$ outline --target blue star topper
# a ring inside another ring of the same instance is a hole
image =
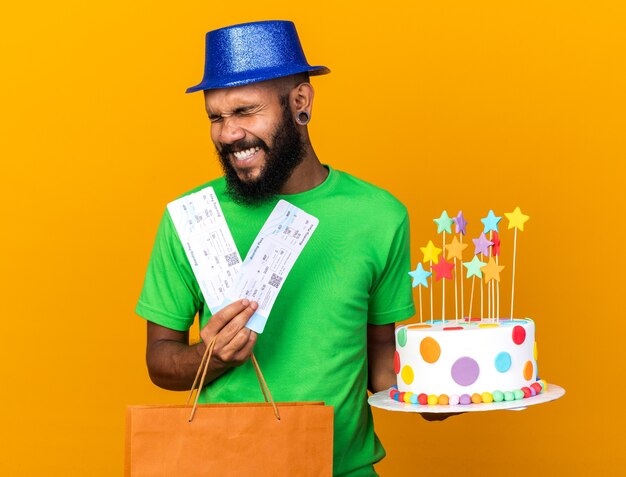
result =
[[[491,209],[486,217],[481,219],[481,222],[485,225],[483,233],[487,234],[490,231],[494,231],[498,232],[498,223],[501,221],[502,217],[497,217],[494,213]]]
[[[428,288],[427,278],[431,276],[433,272],[428,272],[423,269],[422,263],[418,263],[417,268],[413,271],[407,273],[413,278],[412,287],[414,288],[419,285],[421,285]]]

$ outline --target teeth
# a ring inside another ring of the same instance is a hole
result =
[[[250,148],[246,150],[234,152],[234,156],[239,160],[244,160],[248,158],[261,149],[259,148],[261,147],[253,147],[255,148]]]

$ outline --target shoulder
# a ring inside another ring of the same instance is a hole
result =
[[[402,220],[408,216],[407,209],[403,203],[387,190],[354,176],[346,172],[337,170],[336,172],[339,177],[336,193],[340,196],[351,202],[351,206],[368,213],[384,214],[395,221]]]

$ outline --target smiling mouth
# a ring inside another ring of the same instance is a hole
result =
[[[239,161],[245,161],[249,160],[255,156],[259,152],[261,148],[257,146],[258,147],[254,147],[240,151],[234,152],[232,153],[235,158]]]

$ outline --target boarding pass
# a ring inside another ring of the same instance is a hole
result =
[[[244,261],[242,262],[213,188],[209,187],[183,197],[169,204],[168,209],[207,305],[213,314],[238,299],[245,298],[258,303],[258,308],[245,327],[258,333],[262,333],[274,303],[290,271],[318,225],[318,219],[284,200],[279,201],[256,237]]]

